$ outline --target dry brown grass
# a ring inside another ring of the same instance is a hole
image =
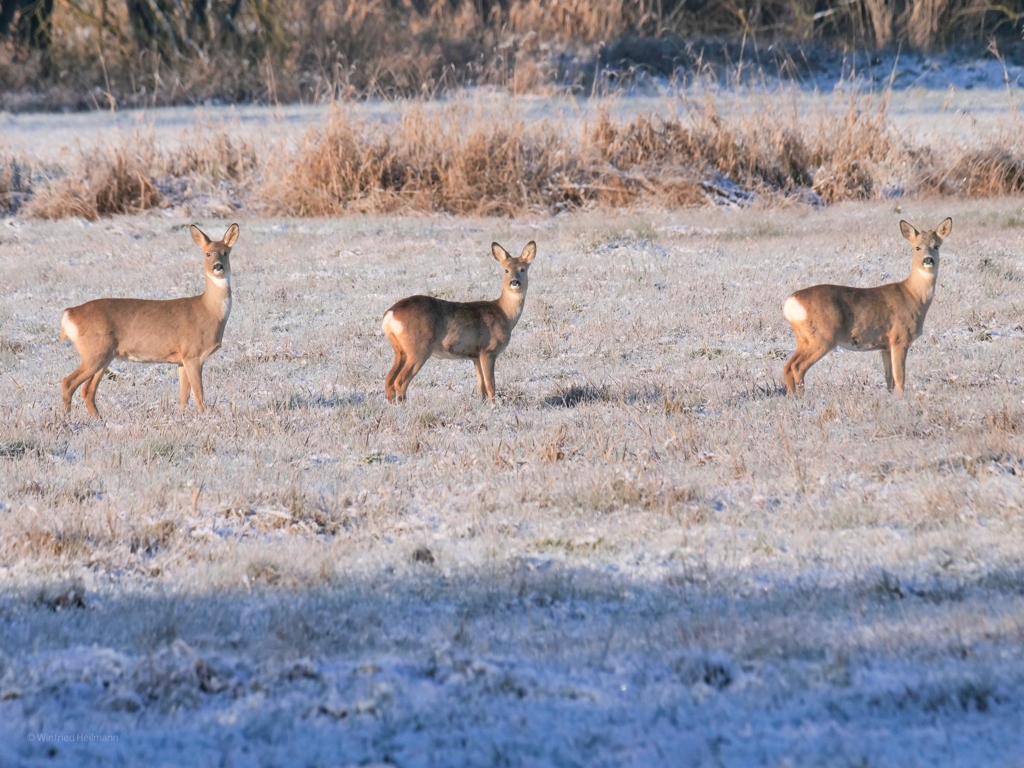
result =
[[[350,211],[438,210],[461,213],[512,214],[531,208],[555,209],[577,205],[589,197],[583,188],[590,176],[579,155],[551,125],[544,123],[528,127],[524,122],[478,122],[466,128],[457,114],[431,118],[416,110],[407,114],[394,134],[386,136],[351,121],[342,109],[334,110],[325,129],[311,131],[293,156],[282,156],[263,191],[263,199],[270,210],[295,216],[327,215]]]
[[[195,135],[173,150],[163,150],[149,137],[137,136],[127,144],[96,150],[81,150],[73,165],[48,184],[42,185],[26,207],[26,214],[33,218],[54,219],[77,217],[92,220],[107,216],[138,213],[218,188],[225,183],[242,186],[255,176],[259,163],[255,148],[247,142],[235,139],[223,133],[206,133]]]
[[[1017,145],[1019,141],[1008,136],[1001,145],[995,143],[979,148],[972,148],[951,157],[943,157],[935,161],[937,168],[927,173],[921,186],[939,194],[969,197],[989,197],[1020,194],[1024,189],[1024,157]]]
[[[161,198],[152,175],[151,160],[154,151],[152,144],[144,143],[140,146],[121,146],[98,152],[82,152],[75,166],[62,177],[41,188],[27,207],[27,214],[34,218],[53,219],[76,217],[92,220],[105,216],[128,213],[139,213],[159,205]]]
[[[707,179],[720,176],[750,192],[778,199],[812,187],[828,202],[872,197],[876,187],[870,165],[889,158],[898,146],[886,123],[884,109],[852,101],[844,120],[801,120],[796,117],[723,119],[710,101],[688,118],[639,117],[625,123],[615,123],[605,113],[575,136],[547,122],[528,124],[520,120],[473,119],[454,110],[428,119],[420,110],[408,113],[395,133],[386,136],[354,123],[341,108],[332,112],[326,128],[310,132],[293,156],[282,156],[264,191],[264,201],[271,211],[293,215],[333,215],[349,211],[440,211],[463,214],[514,215],[529,211],[554,212],[586,205],[619,206],[641,203],[674,206],[700,204],[708,198]]]
[[[186,178],[200,180],[215,184],[226,182],[245,184],[259,169],[260,159],[256,148],[251,142],[235,138],[222,131],[214,132],[197,131],[185,138],[175,150],[161,154],[157,153],[155,164],[159,173],[175,178]]]
[[[441,107],[419,104],[399,110],[397,125],[387,130],[341,106],[332,107],[324,123],[293,143],[282,140],[259,145],[221,130],[196,130],[168,149],[141,135],[112,148],[82,150],[70,167],[37,175],[31,186],[21,180],[18,196],[29,216],[45,218],[76,216],[88,219],[218,198],[218,211],[246,208],[271,214],[305,217],[352,213],[443,212],[465,215],[517,216],[528,212],[553,213],[587,207],[615,208],[640,205],[673,208],[712,203],[762,206],[797,200],[816,205],[893,197],[952,196],[973,198],[1015,194],[1024,190],[1024,142],[1006,129],[991,140],[969,143],[925,139],[895,130],[889,117],[888,97],[824,103],[812,113],[778,107],[724,115],[710,98],[674,115],[643,114],[617,120],[605,113],[579,121],[529,120],[514,111],[499,116],[462,103]],[[25,168],[26,163],[9,159],[7,169]]]

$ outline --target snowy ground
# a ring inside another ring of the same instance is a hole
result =
[[[284,105],[275,107],[247,106],[174,107],[114,112],[60,113],[0,113],[0,158],[5,154],[52,163],[64,163],[100,144],[117,145],[152,137],[159,145],[171,147],[195,141],[204,134],[220,130],[263,146],[270,142],[295,142],[311,129],[322,127],[331,107],[322,105]],[[594,119],[602,111],[621,121],[649,114],[675,117],[704,110],[708,98],[724,116],[759,113],[768,110],[803,117],[846,113],[854,97],[881,99],[884,88],[851,85],[844,91],[810,91],[796,87],[683,89],[664,86],[647,95],[614,96],[583,99],[554,96],[515,96],[488,90],[463,91],[448,99],[425,102],[420,105],[425,112],[449,110],[453,103],[463,107],[457,112],[470,121],[482,117],[531,122],[547,120],[570,125]],[[952,140],[960,143],[985,142],[1021,130],[1022,91],[987,82],[982,86],[966,89],[951,83],[946,89],[911,87],[890,93],[888,113],[892,125],[919,144]],[[355,119],[388,130],[411,108],[407,101],[346,103],[342,108]]]
[[[1024,763],[1024,306],[1020,200],[848,205],[827,209],[586,213],[519,222],[431,217],[287,221],[245,220],[234,257],[235,300],[224,346],[206,365],[209,414],[178,413],[173,368],[119,363],[98,391],[104,422],[88,421],[79,399],[69,419],[61,413],[58,382],[77,362],[57,337],[61,309],[99,295],[182,296],[200,285],[198,257],[182,220],[170,212],[96,223],[8,221],[0,238],[0,765],[681,765],[1018,766]],[[887,395],[877,354],[833,353],[812,370],[801,402],[780,397],[777,386],[792,339],[779,309],[789,290],[822,280],[868,285],[904,276],[911,258],[896,221],[932,224],[953,215],[934,307],[908,361],[910,395],[902,402]],[[539,243],[523,320],[497,366],[499,405],[477,403],[471,365],[432,359],[414,383],[404,408],[385,404],[381,382],[391,360],[378,323],[391,302],[416,291],[463,299],[497,296],[499,273],[487,250],[492,238],[517,251],[531,237]],[[227,222],[200,222],[218,234]]]

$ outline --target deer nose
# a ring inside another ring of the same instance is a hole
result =
[[[519,288],[521,284],[519,280],[518,279],[514,279],[510,282],[510,286],[513,288]]]
[[[934,264],[934,258],[930,256],[923,258],[923,264],[926,266],[933,266]]]
[[[220,262],[216,262],[213,266],[214,271],[218,272],[222,272],[223,270],[223,264]]]

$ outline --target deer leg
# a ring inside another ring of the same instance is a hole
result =
[[[69,412],[73,396],[79,386],[88,381],[98,372],[104,369],[109,362],[109,358],[104,357],[92,358],[88,361],[83,360],[79,367],[62,381],[62,392],[65,408],[65,412]]]
[[[890,348],[886,348],[881,351],[881,355],[882,359],[887,390],[891,392],[894,388],[894,380],[892,358],[892,352]]]
[[[62,384],[62,396],[66,413],[70,411],[73,396],[77,388],[85,378],[79,378],[84,371],[84,366],[80,365],[73,372],[63,379]]]
[[[106,365],[98,370],[86,384],[83,390],[83,398],[85,402],[87,410],[92,416],[99,417],[100,415],[95,404],[96,393],[99,385],[106,371]]]
[[[793,395],[797,394],[797,389],[795,369],[804,352],[804,351],[799,345],[797,349],[785,365],[783,374],[785,387],[787,391],[787,395]]]
[[[385,379],[385,392],[386,398],[389,402],[393,402],[396,396],[395,381],[404,365],[406,358],[400,347],[393,343],[395,355],[394,362]]]
[[[804,384],[804,378],[808,369],[831,351],[832,347],[824,344],[810,349],[804,352],[794,364],[792,370],[796,387],[802,389]]]
[[[487,395],[487,391],[483,374],[481,363],[479,358],[473,360],[478,384],[479,393],[482,399],[486,399]]]
[[[206,411],[204,396],[202,377],[202,363],[198,358],[193,358],[184,361],[183,366],[196,401],[198,410],[202,413]]]
[[[908,346],[904,344],[893,344],[891,347],[891,364],[894,383],[894,387],[896,394],[901,396],[904,394],[905,378],[905,363],[908,350]]]
[[[183,365],[178,365],[179,389],[179,403],[182,410],[187,409],[188,402],[190,398],[191,390],[191,386],[189,382],[188,376]]]
[[[485,391],[484,396],[489,400],[493,401],[495,397],[494,371],[495,357],[493,354],[485,353],[481,353],[479,360],[479,364],[481,369]]]
[[[406,398],[406,394],[408,386],[411,381],[419,372],[427,358],[414,358],[410,356],[405,358],[404,364],[395,381],[396,394],[398,402],[403,402]]]

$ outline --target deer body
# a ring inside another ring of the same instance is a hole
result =
[[[492,254],[505,270],[501,297],[493,301],[455,302],[419,295],[406,298],[396,303],[385,313],[382,328],[395,353],[394,363],[385,380],[385,394],[389,401],[404,401],[409,383],[431,356],[447,359],[470,359],[475,363],[480,396],[493,400],[495,395],[494,372],[495,359],[507,346],[523,310],[527,286],[527,271],[536,253],[536,245],[531,241],[518,259],[513,258],[498,243],[492,243]]]
[[[123,298],[102,298],[65,310],[61,321],[62,337],[72,341],[81,358],[80,366],[63,380],[62,391],[66,411],[70,409],[72,398],[78,387],[84,384],[83,396],[89,414],[99,416],[95,401],[96,390],[108,365],[114,359],[148,363],[171,363],[179,366],[179,392],[181,408],[186,408],[190,395],[194,394],[199,411],[205,410],[201,368],[208,357],[220,348],[231,307],[231,282],[229,254],[238,236],[238,225],[231,225],[222,241],[213,242],[196,227],[192,227],[193,240],[204,249],[206,286],[203,295],[167,300],[147,300]]]
[[[921,335],[926,315],[933,299],[939,264],[939,246],[951,232],[952,220],[947,218],[935,231],[921,232],[905,221],[900,222],[902,234],[913,246],[912,273],[903,281],[870,288],[862,288],[834,285],[818,285],[795,292],[785,302],[782,313],[792,326],[797,342],[797,349],[784,368],[784,381],[788,394],[795,394],[803,385],[804,376],[810,367],[837,346],[850,350],[881,352],[887,388],[903,394],[905,386],[905,361],[910,344]]]

